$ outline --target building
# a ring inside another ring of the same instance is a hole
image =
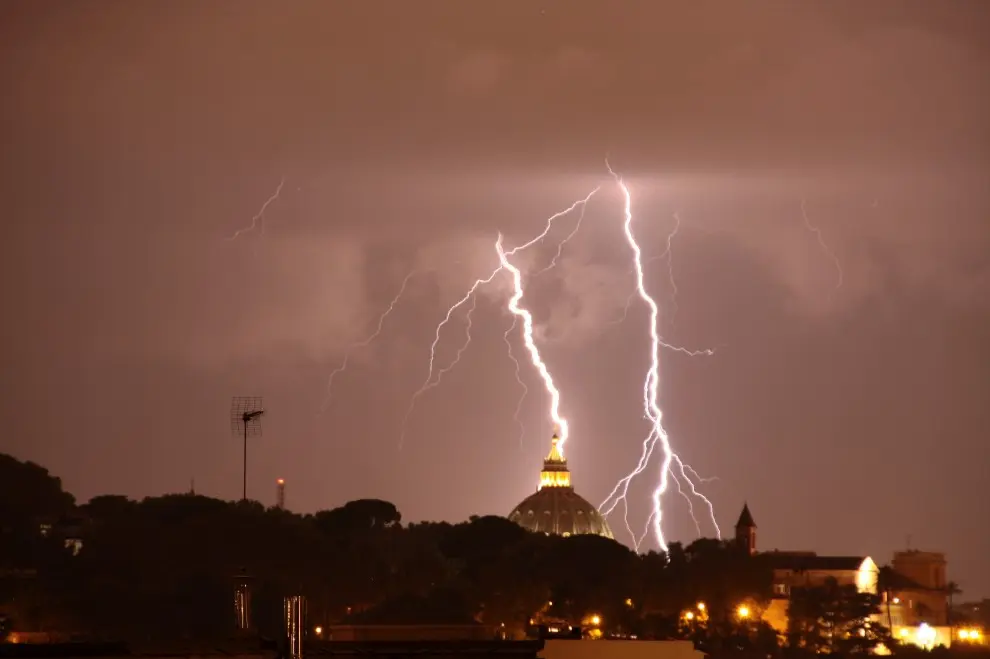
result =
[[[899,625],[915,627],[923,623],[936,627],[949,625],[948,583],[946,579],[946,559],[943,553],[909,550],[895,553],[889,570],[885,570],[884,603],[889,605],[892,626]]]
[[[924,647],[957,643],[968,645],[982,645],[986,643],[985,624],[978,620],[954,619],[952,615],[951,596],[958,591],[953,583],[946,579],[947,560],[944,553],[913,550],[895,552],[891,565],[881,570],[882,607],[884,624],[890,627],[895,636],[906,642],[914,642]]]
[[[891,565],[880,569],[870,556],[821,556],[811,551],[785,551],[757,552],[757,527],[748,506],[744,505],[735,529],[736,543],[769,566],[773,575],[772,598],[762,617],[779,633],[784,633],[788,625],[788,612],[792,589],[822,586],[832,579],[840,586],[855,586],[858,592],[879,595],[881,612],[876,621],[889,628],[894,637],[905,643],[914,644],[927,649],[940,645],[949,646],[953,641],[983,644],[983,628],[971,625],[954,630],[950,625],[949,600],[952,584],[946,580],[946,560],[944,554],[936,552],[904,551],[895,553]]]
[[[563,536],[590,534],[614,538],[606,520],[593,505],[576,493],[572,486],[566,459],[561,452],[559,435],[555,432],[551,440],[551,449],[544,462],[537,491],[525,499],[509,514],[508,519],[531,531]]]
[[[821,556],[811,551],[787,551],[757,552],[757,525],[746,503],[735,526],[735,538],[738,545],[765,563],[772,572],[772,599],[763,612],[763,619],[779,633],[786,633],[788,625],[788,612],[792,589],[822,586],[833,579],[838,585],[853,585],[861,592],[877,593],[879,570],[873,559],[868,556]]]

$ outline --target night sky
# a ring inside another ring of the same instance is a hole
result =
[[[288,507],[307,512],[367,496],[394,501],[408,521],[506,513],[534,488],[551,429],[540,381],[527,361],[520,371],[531,392],[521,408],[523,439],[512,416],[521,392],[505,350],[507,278],[499,279],[478,296],[470,345],[458,366],[417,402],[400,452],[401,419],[427,372],[430,342],[448,306],[497,265],[493,242],[500,229],[511,247],[538,234],[548,216],[603,185],[554,269],[528,279],[525,299],[571,426],[568,456],[577,490],[596,505],[635,463],[646,432],[641,391],[649,356],[646,308],[636,300],[620,323],[633,283],[619,191],[605,169],[605,155],[632,189],[634,225],[647,257],[660,257],[680,217],[671,255],[647,262],[647,285],[662,307],[661,330],[668,341],[715,355],[662,354],[661,401],[673,443],[703,477],[725,533],[747,500],[760,529],[759,547],[873,555],[881,563],[904,547],[945,551],[966,599],[990,595],[990,534],[985,525],[990,404],[990,4],[981,1],[633,2],[130,2],[41,3],[9,0],[0,6],[0,196],[4,229],[0,297],[4,319],[0,450],[48,466],[81,501],[107,491],[137,497],[189,490],[233,500],[241,495],[241,442],[230,436],[228,412],[232,395],[265,396],[264,436],[251,440],[249,495],[273,504],[276,477],[286,478]],[[324,413],[327,379],[350,345],[367,337],[408,273],[417,270],[377,341],[353,353]],[[546,266],[578,218],[562,217],[547,242],[517,261],[531,274]],[[689,542],[698,534],[677,492],[665,498],[667,538]],[[657,471],[656,461],[632,487],[630,518],[642,529]],[[437,365],[448,364],[466,336],[462,314],[442,333]],[[285,179],[256,229],[226,240],[254,216]]]

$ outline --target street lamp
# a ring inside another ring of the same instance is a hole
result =
[[[750,609],[745,605],[740,605],[737,610],[737,613],[740,618],[745,619],[749,617],[750,613]]]

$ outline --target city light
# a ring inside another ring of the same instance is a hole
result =
[[[700,611],[704,612],[706,610],[706,606],[704,602],[699,602],[697,605],[697,609]]]
[[[316,626],[314,630],[315,634],[319,636],[323,634],[323,628],[320,626]]]
[[[601,623],[601,618],[599,615],[595,614],[596,615],[591,616],[591,624],[595,626],[599,626]]]
[[[916,644],[924,649],[933,649],[937,637],[937,633],[935,629],[926,623],[922,623],[917,629],[915,634]]]
[[[684,618],[689,621],[693,620],[695,616],[693,612],[692,611],[688,611],[684,613]]]
[[[750,608],[744,605],[740,605],[737,610],[738,616],[743,619],[748,618],[750,614]]]

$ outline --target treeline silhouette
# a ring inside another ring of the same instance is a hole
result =
[[[233,592],[235,577],[246,572],[252,579],[254,624],[263,633],[275,634],[282,626],[281,597],[291,594],[307,595],[311,625],[356,624],[485,623],[519,638],[539,622],[579,625],[593,615],[603,634],[644,638],[692,638],[703,645],[768,650],[777,646],[779,637],[756,616],[740,617],[738,608],[744,603],[756,612],[770,600],[772,574],[764,562],[727,542],[702,538],[686,546],[673,543],[667,553],[636,554],[618,542],[597,536],[555,537],[531,533],[501,517],[473,517],[467,522],[402,524],[397,506],[382,500],[360,500],[305,516],[251,502],[227,502],[189,493],[135,500],[113,495],[99,496],[80,506],[44,468],[0,454],[0,588],[0,613],[9,617],[8,626],[21,630],[53,630],[114,639],[229,636],[234,625]],[[818,648],[843,627],[861,630],[867,617],[878,611],[875,599],[833,588],[804,592],[798,609],[809,615],[793,624],[792,643]],[[868,636],[855,635],[852,649],[888,638],[880,626],[867,626]],[[817,623],[827,618],[828,630]]]

